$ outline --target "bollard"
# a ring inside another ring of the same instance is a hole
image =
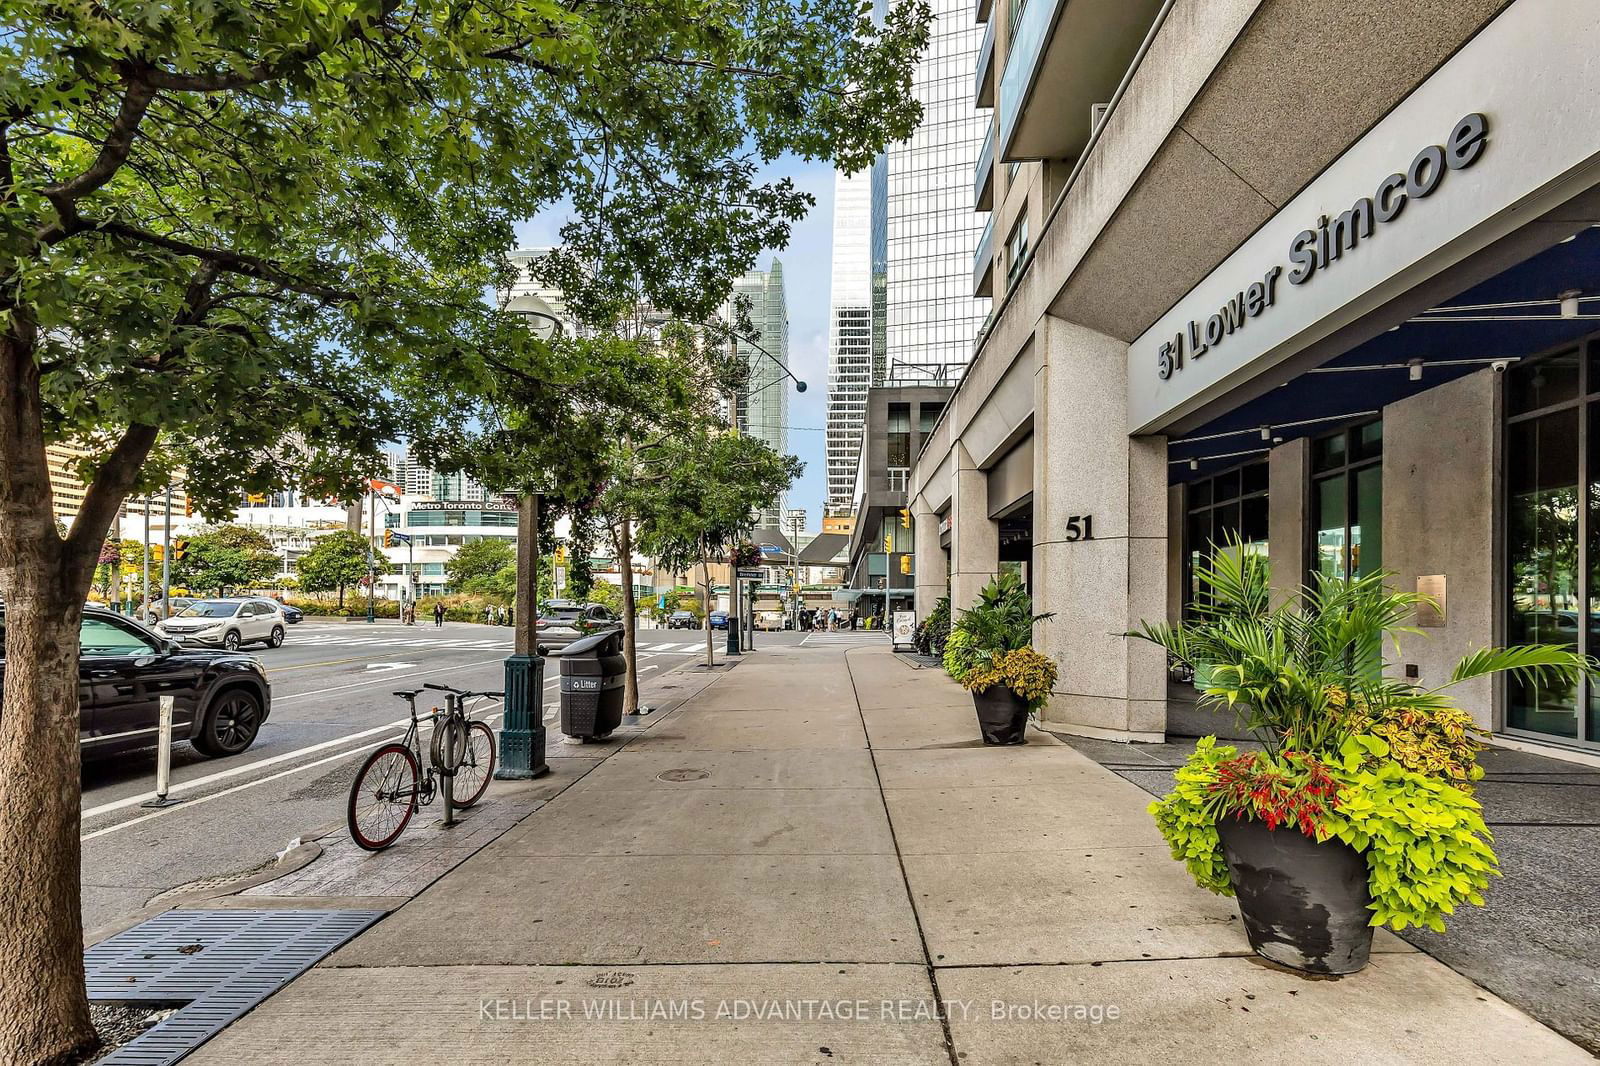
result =
[[[182,801],[169,798],[172,730],[174,707],[174,696],[162,695],[159,702],[159,719],[156,796],[140,805],[147,808],[159,808],[175,804]]]

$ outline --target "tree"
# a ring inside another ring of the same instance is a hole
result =
[[[624,616],[623,590],[621,586],[606,580],[595,580],[588,591],[587,602],[605,606],[614,612]]]
[[[464,593],[499,596],[499,590],[494,587],[495,580],[504,567],[515,565],[515,552],[505,540],[486,539],[464,545],[444,564],[448,585]]]
[[[663,440],[644,461],[643,475],[615,490],[638,521],[640,546],[673,572],[700,566],[705,612],[712,611],[710,563],[729,557],[729,553],[752,526],[752,513],[771,506],[804,468],[794,456],[780,455],[759,439],[706,427],[695,434]],[[707,666],[714,666],[714,645],[710,628],[706,629]]]
[[[174,558],[172,565],[173,581],[195,592],[213,591],[217,594],[267,583],[279,573],[281,561],[267,537],[256,530],[237,525],[224,525],[189,536],[183,559]]]
[[[368,575],[370,546],[366,536],[345,529],[320,536],[311,550],[299,559],[296,565],[301,590],[314,593],[337,590],[339,608],[343,608],[346,588],[357,585]],[[386,570],[387,564],[374,554],[373,559],[380,573]]]
[[[91,587],[99,591],[108,602],[115,600],[113,573],[123,580],[141,574],[144,548],[142,541],[129,539],[119,541],[107,540],[100,554]]]
[[[262,0],[153,5],[144,0],[68,4],[7,0],[0,44],[0,495],[0,590],[7,602],[6,669],[0,727],[0,948],[9,976],[0,986],[0,1060],[69,1058],[95,1045],[83,984],[78,893],[77,636],[80,610],[111,520],[128,495],[164,484],[179,465],[203,515],[226,515],[239,495],[295,487],[317,496],[349,499],[402,428],[441,440],[497,379],[536,379],[551,367],[550,349],[480,296],[509,286],[515,219],[564,199],[573,214],[552,268],[583,315],[599,313],[627,277],[661,306],[714,308],[763,247],[779,247],[812,200],[789,181],[761,181],[760,170],[786,150],[858,171],[919,119],[908,81],[931,17],[923,0],[902,0],[878,23],[858,0],[576,5],[462,5],[431,0],[359,0],[290,6]],[[83,444],[84,505],[64,536],[53,526],[46,444]],[[607,381],[553,379],[545,393],[574,408]],[[512,460],[524,477],[494,483],[518,490],[543,487],[549,463]]]

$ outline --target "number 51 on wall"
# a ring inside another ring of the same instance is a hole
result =
[[[1064,540],[1068,543],[1094,539],[1092,515],[1080,515],[1078,516],[1070,516],[1066,519]]]

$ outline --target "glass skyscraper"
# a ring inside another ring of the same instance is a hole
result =
[[[891,147],[888,154],[887,197],[887,375],[893,383],[953,384],[972,353],[973,342],[989,308],[989,299],[972,296],[972,261],[986,220],[975,211],[973,196],[974,169],[991,121],[988,112],[975,107],[973,87],[984,28],[974,20],[971,0],[931,0],[935,15],[929,44],[913,75],[913,91],[923,107],[923,122],[909,140]]]
[[[852,508],[858,453],[868,387],[884,380],[883,316],[885,287],[883,279],[885,180],[882,159],[871,168],[854,176],[836,172],[829,327],[829,356],[826,437],[827,467],[827,513],[847,514]]]
[[[734,299],[748,298],[753,335],[736,339],[736,351],[743,357],[748,373],[745,386],[736,395],[735,424],[740,432],[761,439],[780,454],[788,454],[788,390],[785,369],[788,365],[788,318],[781,263],[775,258],[769,271],[752,270],[741,277],[734,285]],[[763,511],[758,525],[777,526],[786,501],[781,497],[774,506]]]

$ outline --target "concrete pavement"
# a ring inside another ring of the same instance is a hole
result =
[[[1235,1062],[1255,1057],[1313,1062],[1589,1062],[1579,1048],[1399,939],[1380,931],[1372,966],[1350,979],[1310,981],[1262,963],[1249,953],[1233,904],[1195,888],[1154,832],[1143,791],[1042,732],[1018,749],[981,747],[969,697],[936,671],[915,669],[883,648],[797,648],[759,651],[678,707],[571,772],[570,783],[525,819],[203,1047],[192,1062],[591,1062],[884,1063]]]

